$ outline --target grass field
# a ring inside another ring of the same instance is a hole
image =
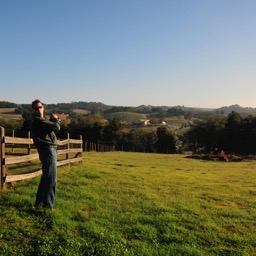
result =
[[[175,116],[171,117],[168,117],[164,119],[165,121],[168,125],[179,126],[186,125],[188,123],[184,117],[182,116]]]
[[[16,119],[22,119],[22,116],[19,114],[15,114],[15,108],[0,108],[0,118]]]
[[[90,153],[83,154],[84,160],[82,165],[77,164],[69,166],[58,168],[58,184],[56,205],[53,211],[44,212],[32,209],[39,178],[17,183],[14,189],[7,189],[0,191],[0,255],[134,255],[256,255],[256,162],[213,162],[190,159],[182,155],[171,155],[115,152],[105,153]]]
[[[140,119],[146,119],[146,115],[145,114],[130,112],[114,112],[116,113],[112,113],[104,114],[104,118],[109,119],[114,119],[114,118],[118,119],[122,121],[131,122],[135,122],[139,120]]]

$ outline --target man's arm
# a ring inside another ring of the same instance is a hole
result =
[[[57,118],[52,118],[51,120],[47,120],[43,118],[40,118],[40,116],[37,120],[38,126],[42,129],[49,132],[54,131],[54,132],[58,132],[60,129],[60,120]]]

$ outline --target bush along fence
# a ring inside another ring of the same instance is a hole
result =
[[[28,134],[28,138],[22,138],[7,136],[5,136],[5,129],[2,127],[0,127],[0,139],[1,143],[0,150],[0,187],[3,188],[9,184],[18,181],[33,178],[37,176],[41,175],[42,171],[41,169],[20,174],[12,174],[12,170],[11,165],[29,162],[39,159],[39,156],[34,146],[33,141]],[[58,157],[57,166],[60,166],[76,162],[82,162],[83,143],[82,138],[78,139],[70,139],[68,134],[67,139],[63,140],[58,140],[58,144],[57,153]]]

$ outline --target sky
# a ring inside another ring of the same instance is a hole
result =
[[[101,102],[108,105],[119,106],[137,106],[141,105],[164,106],[177,106],[215,108],[237,104],[243,107],[256,107],[256,0],[42,0],[0,0],[0,101],[7,101],[19,104],[29,104],[36,98],[47,104],[65,103],[81,101],[88,102]]]

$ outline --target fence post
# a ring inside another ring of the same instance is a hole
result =
[[[66,153],[66,159],[69,159],[69,155],[70,145],[70,135],[68,132],[67,137],[68,142],[67,145],[68,153]]]
[[[12,132],[12,136],[14,139],[15,135],[15,132],[13,128]],[[14,142],[12,145],[12,154],[14,151]]]
[[[5,184],[4,180],[6,176],[6,172],[5,159],[5,145],[4,141],[5,131],[3,127],[0,127],[0,141],[1,145],[0,150],[0,161],[1,159],[0,168],[0,187],[3,188],[4,186],[4,182]]]
[[[80,139],[82,142],[81,141],[81,146],[82,152],[80,153],[80,157],[84,156],[83,155],[83,142],[82,135],[80,135]],[[82,163],[82,161],[79,162]]]
[[[28,144],[28,155],[32,154],[31,153],[31,144]],[[30,140],[30,130],[28,133],[28,137]]]
[[[82,135],[80,135],[80,140],[82,141],[81,145],[82,151],[83,153],[83,142]]]

